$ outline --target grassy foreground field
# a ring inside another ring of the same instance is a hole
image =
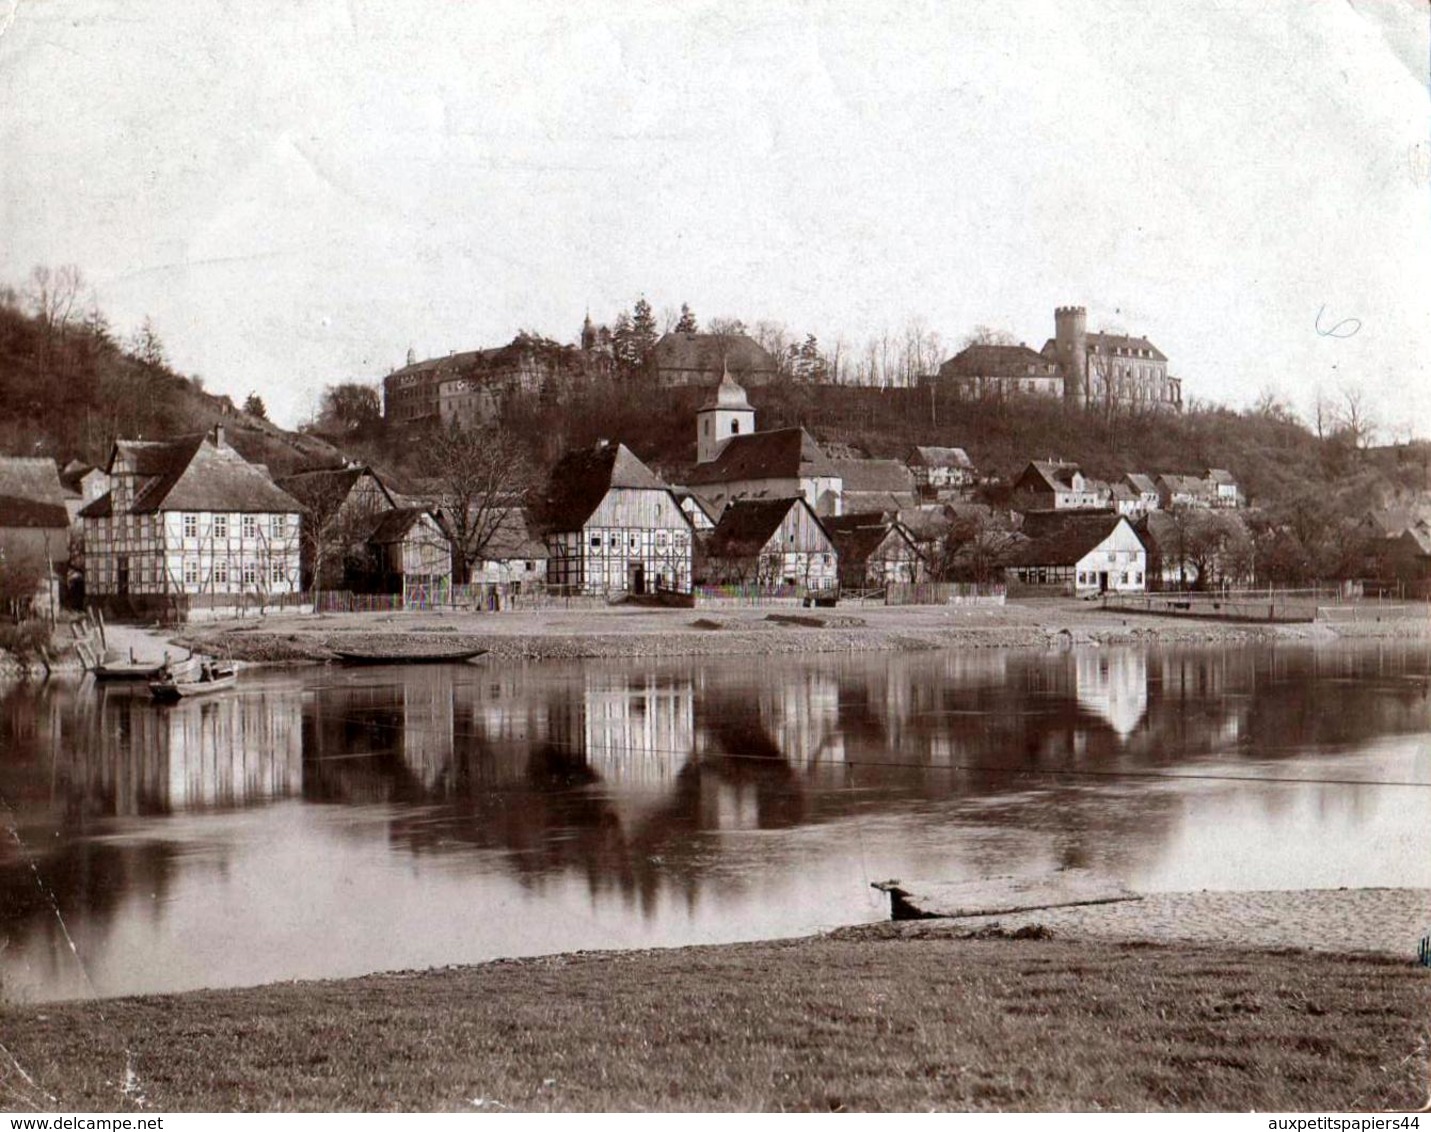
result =
[[[967,936],[952,930],[911,940],[876,926],[809,940],[632,953],[580,954],[433,972],[142,999],[7,1008],[0,1016],[0,1107],[69,1110],[353,1109],[362,1110],[808,1109],[1243,1110],[1407,1109],[1425,1104],[1431,1058],[1431,971],[1379,958]]]

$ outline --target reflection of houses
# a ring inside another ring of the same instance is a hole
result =
[[[116,441],[107,464],[110,491],[82,509],[86,597],[123,608],[159,610],[187,607],[231,608],[245,601],[294,594],[300,590],[300,504],[274,484],[264,469],[247,461],[226,442],[221,425],[210,434],[164,442]]]
[[[1141,591],[1146,589],[1147,552],[1127,518],[1113,513],[1072,513],[1042,512],[1026,516],[1023,532],[1029,540],[1015,549],[1008,572],[1010,580],[1033,586],[1049,586],[1077,594]]]
[[[801,585],[813,590],[835,590],[838,582],[838,560],[835,546],[811,506],[802,498],[770,500],[738,500],[729,504],[706,544],[705,565],[707,583],[740,583],[766,585]]]
[[[690,681],[651,673],[603,672],[595,668],[586,670],[584,694],[584,748],[587,766],[608,786],[667,789],[673,786],[677,773],[694,748],[694,693]]]
[[[29,600],[48,603],[52,614],[60,596],[56,568],[69,558],[69,537],[70,515],[56,467],[53,459],[0,457],[0,582],[4,587],[3,597],[25,604]]]
[[[899,522],[878,514],[848,514],[830,517],[821,521],[837,551],[841,586],[852,589],[877,588],[892,583],[909,583],[921,580],[923,559],[908,530]]]
[[[122,816],[241,806],[300,795],[302,787],[302,694],[297,688],[249,690],[243,696],[190,700],[169,708],[159,708],[125,691],[102,689],[98,725],[93,742],[63,745],[59,772],[68,791],[100,803],[88,812]]]
[[[1138,649],[1081,649],[1074,652],[1076,697],[1081,707],[1104,719],[1119,736],[1125,738],[1134,732],[1146,713],[1148,704],[1148,678],[1146,653]]]
[[[587,593],[647,593],[659,590],[689,592],[691,583],[692,526],[674,492],[625,446],[604,441],[592,448],[568,453],[551,472],[540,516],[549,553],[548,582]]]

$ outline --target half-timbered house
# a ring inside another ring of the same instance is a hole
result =
[[[262,468],[247,461],[226,442],[221,425],[208,434],[160,442],[116,440],[105,468],[111,489],[81,510],[86,598],[123,612],[167,612],[179,614],[198,609],[225,609],[282,598],[300,592],[301,504],[278,487]]]
[[[1031,587],[1054,588],[1061,592],[1082,595],[1104,592],[1141,592],[1147,590],[1147,549],[1126,517],[1113,512],[1058,513],[1053,511],[1027,515],[1022,532],[1029,538],[1013,551],[1007,573],[1010,581]]]
[[[882,513],[864,513],[825,518],[822,522],[838,553],[840,586],[847,589],[877,588],[893,583],[913,583],[923,580],[923,559],[911,533],[897,520]]]
[[[400,501],[371,468],[356,464],[302,471],[277,479],[277,485],[303,506],[300,569],[303,588],[340,588],[366,535],[370,533],[376,515],[399,506]]]
[[[674,491],[622,444],[603,441],[593,447],[568,453],[554,466],[538,514],[548,552],[547,583],[583,593],[647,593],[659,591],[690,592],[693,527]]]
[[[70,518],[56,464],[53,459],[0,457],[0,596],[18,609],[43,605],[53,615],[59,598],[59,568],[69,557]]]
[[[707,582],[719,584],[798,585],[813,591],[831,591],[838,588],[838,550],[812,507],[801,497],[772,500],[738,500],[728,505],[707,543],[704,563]]]

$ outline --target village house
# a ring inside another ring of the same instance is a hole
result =
[[[924,568],[923,559],[910,531],[896,519],[880,514],[846,514],[821,520],[834,545],[838,556],[840,585],[846,589],[871,589],[897,583],[911,583],[923,580]]]
[[[778,377],[778,363],[763,347],[743,333],[722,334],[674,331],[665,334],[656,342],[652,354],[652,363],[658,383],[663,386],[680,386],[714,384],[724,374],[730,374],[747,387],[766,385]]]
[[[924,496],[934,496],[947,491],[963,491],[977,485],[979,473],[964,448],[957,447],[915,446],[904,461],[914,477],[917,490]]]
[[[1155,481],[1159,492],[1159,508],[1163,510],[1211,508],[1216,505],[1217,493],[1215,485],[1208,480],[1195,476],[1166,473],[1158,475]]]
[[[60,576],[58,570],[70,557],[70,516],[55,460],[46,458],[0,457],[0,601],[11,604],[11,611],[28,612],[38,607],[52,616],[57,610],[60,596]]]
[[[120,612],[183,612],[204,609],[230,609],[282,599],[300,592],[301,504],[279,488],[260,467],[248,462],[226,442],[222,425],[208,434],[163,442],[116,440],[105,468],[111,489],[81,510],[86,598]]]
[[[886,512],[893,513],[918,505],[919,499],[913,472],[901,461],[888,459],[835,459],[832,464],[841,481],[841,514]]]
[[[1138,508],[1141,514],[1156,510],[1160,507],[1160,495],[1158,487],[1153,478],[1141,473],[1127,473],[1121,482],[1135,494],[1138,500]]]
[[[1028,540],[1014,549],[1006,572],[1010,583],[1042,588],[1054,588],[1062,592],[1083,596],[1105,592],[1143,592],[1146,588],[1147,551],[1127,518],[1115,513],[1046,513],[1026,515],[1023,532]]]
[[[532,526],[524,509],[514,505],[503,510],[471,570],[470,581],[488,588],[489,595],[505,596],[521,594],[545,583],[547,578],[548,551],[544,542],[532,533]]]
[[[70,512],[72,524],[78,525],[78,513],[84,506],[98,498],[108,490],[108,480],[103,470],[73,458],[60,470],[59,477],[66,496],[66,505]]]
[[[401,594],[408,598],[419,589],[440,587],[450,581],[452,564],[451,544],[436,512],[422,506],[403,506],[369,515],[365,543],[367,550],[366,568],[360,572],[350,570],[348,577],[357,589],[370,593]]]
[[[811,591],[826,592],[838,589],[839,573],[836,547],[812,507],[802,498],[792,497],[783,499],[737,500],[726,507],[716,528],[707,541],[704,559],[705,579],[708,583],[729,584],[801,586]]]
[[[1235,477],[1229,470],[1212,468],[1207,470],[1204,478],[1212,486],[1212,506],[1223,508],[1236,508],[1241,506],[1242,500],[1240,489]]]
[[[280,488],[300,503],[303,509],[303,535],[300,546],[300,572],[303,590],[342,588],[350,557],[370,533],[375,515],[399,507],[400,501],[371,468],[355,464],[302,471],[275,480]]]
[[[1014,482],[1012,490],[1012,506],[1018,511],[1049,511],[1103,509],[1109,505],[1105,487],[1101,492],[1099,482],[1085,477],[1077,464],[1051,460],[1047,461],[1032,461]]]
[[[584,593],[647,593],[659,591],[690,592],[693,528],[674,491],[623,445],[602,441],[592,448],[569,452],[552,470],[538,517],[549,554],[547,569],[548,584]]]
[[[680,488],[672,488],[679,502],[682,510],[686,515],[697,537],[714,530],[719,517],[719,509],[709,505],[693,492]]]

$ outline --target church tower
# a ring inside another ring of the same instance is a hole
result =
[[[722,380],[710,397],[696,413],[697,439],[697,464],[705,464],[715,459],[728,440],[737,435],[745,435],[755,431],[755,412],[749,403],[744,389],[730,377],[728,368],[724,368]]]

